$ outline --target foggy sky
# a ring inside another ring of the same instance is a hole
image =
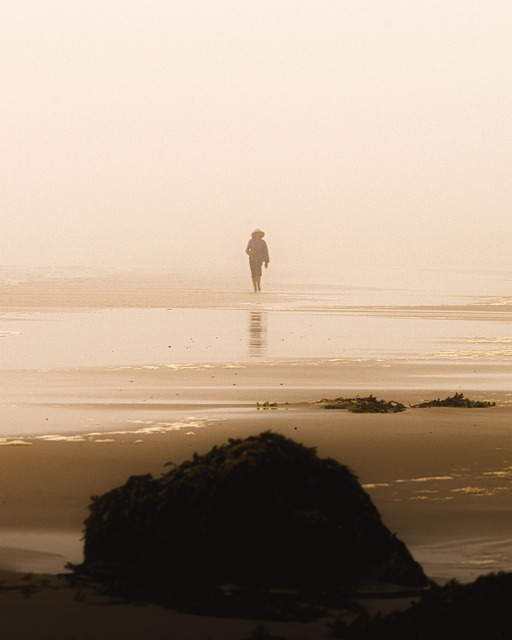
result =
[[[246,268],[244,247],[254,227],[266,229],[273,269],[342,271],[347,265],[413,265],[423,267],[470,267],[509,268],[511,251],[512,153],[512,4],[505,0],[120,0],[0,0],[0,117],[2,136],[0,157],[2,218],[0,265],[77,265],[185,269],[191,264],[216,270]]]

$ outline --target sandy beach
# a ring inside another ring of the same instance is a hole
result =
[[[209,0],[6,0],[0,6],[2,100],[0,304],[0,640],[452,640],[512,638],[512,419],[511,114],[512,3],[503,1]],[[470,402],[465,406],[425,406],[449,398]]]
[[[257,621],[230,621],[189,616],[151,606],[99,606],[100,595],[63,584],[56,575],[65,571],[66,562],[81,562],[83,524],[91,497],[123,484],[130,475],[163,473],[167,462],[178,463],[229,439],[272,430],[293,438],[351,467],[372,498],[389,528],[401,538],[432,579],[442,584],[453,577],[466,582],[486,572],[512,569],[510,518],[512,464],[510,360],[507,344],[512,334],[507,308],[480,297],[454,304],[381,306],[352,304],[362,291],[347,292],[347,305],[339,291],[309,297],[300,292],[271,291],[255,301],[251,293],[234,291],[221,302],[221,293],[179,286],[164,304],[165,287],[143,288],[140,281],[124,280],[110,286],[114,293],[87,297],[87,291],[106,291],[91,279],[80,286],[76,279],[3,285],[2,330],[0,464],[0,605],[5,627],[16,629],[15,638],[32,638],[37,624],[39,638],[246,638],[257,625]],[[315,403],[322,398],[371,394],[406,404],[408,410],[398,414],[359,414],[324,409]],[[496,406],[484,409],[412,408],[408,405],[461,392],[471,399],[496,402]],[[326,620],[308,624],[263,623],[266,630],[292,638],[329,638]],[[293,315],[297,334],[291,335],[287,317]],[[133,305],[132,290],[147,293]],[[171,309],[184,310],[170,321]]]

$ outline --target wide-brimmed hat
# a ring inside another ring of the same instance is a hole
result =
[[[257,229],[254,230],[251,235],[254,239],[255,235],[260,235],[260,236],[262,239],[265,235],[264,231],[261,231],[263,230],[257,228]]]

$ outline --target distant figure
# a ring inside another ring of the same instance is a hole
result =
[[[250,267],[254,290],[255,293],[261,291],[261,286],[262,264],[264,264],[265,268],[268,268],[269,258],[268,248],[266,243],[263,239],[265,233],[259,229],[255,229],[252,233],[246,248],[246,253],[248,254]]]

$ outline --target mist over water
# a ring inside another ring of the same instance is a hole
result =
[[[272,270],[297,278],[320,271],[337,282],[354,282],[347,272],[391,266],[400,269],[509,269],[511,122],[507,109],[512,91],[508,62],[512,56],[512,7],[504,2],[396,0],[389,2],[276,0],[184,0],[60,2],[3,2],[0,23],[3,139],[0,163],[3,216],[1,265],[44,267],[75,265],[106,268],[163,269],[185,274],[200,268],[208,273],[240,273],[244,247],[254,227],[264,228],[269,242]]]
[[[247,256],[243,254],[239,258],[235,268],[230,270],[218,265],[210,269],[201,268],[196,265],[172,269],[155,269],[135,265],[131,268],[108,268],[96,266],[79,265],[26,267],[0,266],[0,281],[5,293],[15,293],[30,284],[42,292],[52,289],[60,296],[64,307],[80,306],[70,287],[83,288],[85,298],[82,302],[83,306],[94,306],[94,298],[87,299],[87,291],[93,293],[95,288],[138,287],[150,293],[157,287],[163,292],[167,292],[171,303],[176,292],[187,290],[220,294],[216,306],[244,305],[247,301],[270,305],[276,304],[276,295],[280,295],[281,305],[291,308],[301,300],[306,307],[312,306],[316,300],[321,305],[401,305],[420,304],[427,305],[475,303],[504,304],[512,297],[512,270],[493,270],[487,269],[416,267],[403,268],[391,265],[352,266],[341,270],[326,264],[323,269],[304,267],[290,270],[278,264],[271,264],[263,274],[262,282],[263,290],[260,296],[245,298],[244,294],[253,292]],[[211,299],[207,296],[197,300],[195,306],[208,306]],[[39,307],[38,295],[34,295],[32,302]],[[166,306],[164,299],[159,306]],[[227,293],[236,294],[235,299]]]

